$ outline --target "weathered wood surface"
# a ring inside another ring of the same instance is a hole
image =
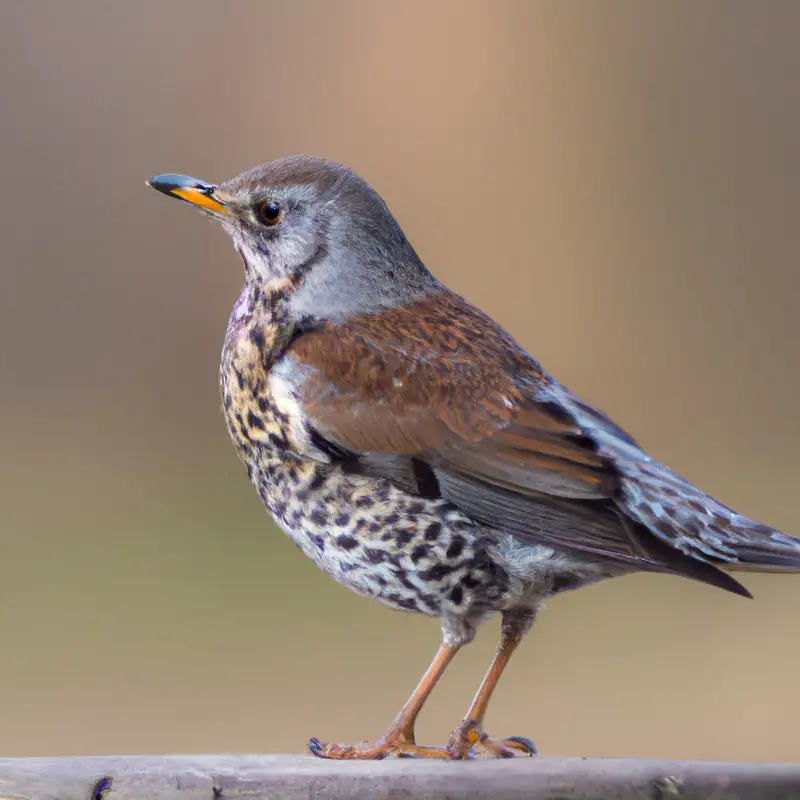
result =
[[[800,800],[800,765],[602,759],[542,758],[496,761],[451,762],[404,760],[341,763],[291,755],[189,755],[185,756],[120,756],[61,758],[0,759],[0,800],[235,800],[293,800],[297,798],[415,798],[437,800],[448,798],[490,797],[494,800],[670,800]]]

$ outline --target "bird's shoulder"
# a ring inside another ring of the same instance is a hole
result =
[[[527,395],[551,380],[537,363],[495,322],[456,294],[443,290],[404,306],[356,316],[337,324],[325,324],[297,339],[288,353],[310,381],[309,394],[326,382],[338,395],[356,397],[366,402],[390,402],[394,411],[423,406],[446,416],[457,407],[471,408],[469,419],[450,421],[465,435],[477,435],[493,424],[500,425],[510,418],[512,409]]]

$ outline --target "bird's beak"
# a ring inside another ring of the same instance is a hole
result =
[[[185,201],[203,209],[221,215],[227,215],[229,211],[225,203],[214,197],[214,193],[217,187],[200,180],[187,176],[175,174],[162,174],[147,180],[147,185],[165,194]]]

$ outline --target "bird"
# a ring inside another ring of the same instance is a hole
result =
[[[223,412],[234,447],[268,513],[307,557],[342,585],[393,608],[439,618],[442,640],[429,667],[383,737],[353,745],[309,740],[310,753],[330,760],[405,757],[454,759],[527,757],[535,754],[534,744],[524,737],[492,738],[483,726],[490,698],[507,664],[548,597],[630,573],[660,573],[692,579],[744,597],[752,596],[731,571],[800,571],[800,540],[740,515],[648,455],[628,432],[556,380],[495,321],[438,280],[423,263],[381,195],[349,167],[316,156],[300,155],[272,160],[217,185],[179,174],[160,174],[146,182],[155,190],[193,205],[222,225],[242,261],[245,283],[227,324],[219,375]],[[499,614],[501,632],[495,656],[465,715],[442,746],[423,746],[415,740],[415,722],[426,700],[457,652],[472,640],[480,623]]]

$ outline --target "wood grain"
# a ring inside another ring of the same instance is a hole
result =
[[[677,798],[684,800],[785,800],[800,797],[800,765],[606,759],[540,758],[511,761],[450,762],[399,760],[342,763],[291,755],[175,755],[0,759],[0,800],[207,800],[252,800],[310,798],[391,798],[414,797],[423,800],[489,796],[496,800],[645,800]]]

